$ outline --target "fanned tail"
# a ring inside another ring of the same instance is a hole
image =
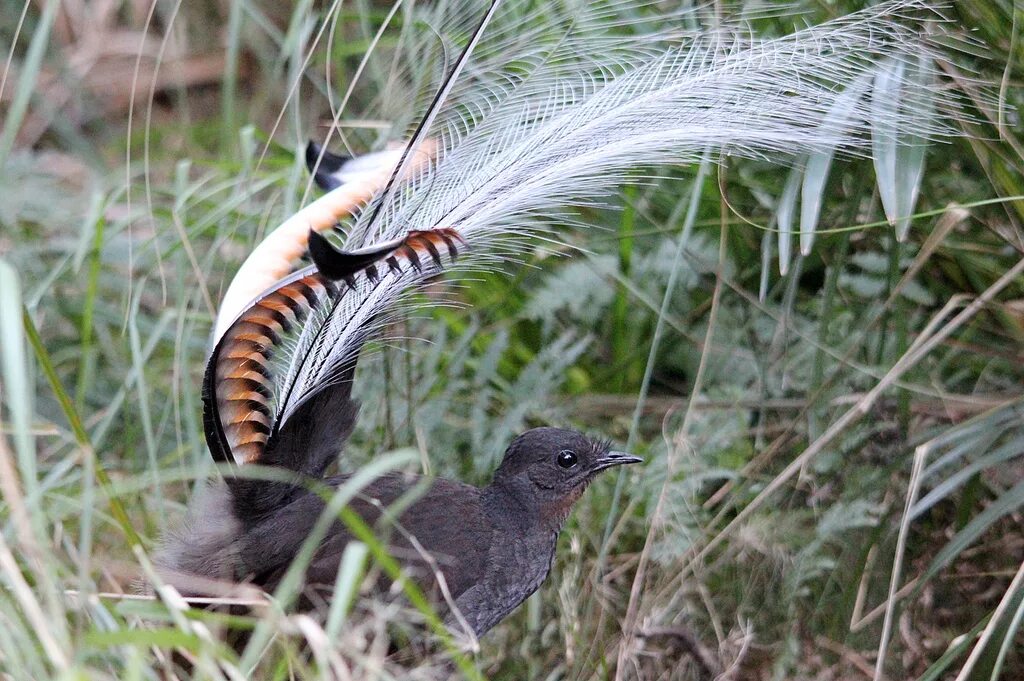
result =
[[[511,33],[502,28],[492,44],[482,37],[482,21],[437,89],[432,103],[405,149],[378,158],[377,171],[359,170],[358,160],[337,156],[312,143],[305,155],[316,183],[330,192],[289,219],[258,248],[292,264],[308,248],[315,265],[281,278],[283,265],[265,269],[276,275],[250,307],[225,304],[243,312],[218,321],[217,343],[206,376],[207,437],[214,455],[225,461],[270,463],[303,474],[318,475],[333,454],[326,442],[341,444],[355,414],[350,397],[352,373],[361,348],[394,311],[404,291],[441,272],[468,247],[470,263],[489,264],[562,219],[564,206],[599,203],[642,165],[694,162],[710,152],[756,158],[870,153],[872,135],[887,134],[920,141],[945,134],[947,129],[928,113],[952,102],[939,91],[923,106],[929,51],[914,15],[937,18],[921,0],[892,0],[845,18],[765,42],[716,34],[668,42],[665,34],[628,38],[588,37],[586,14],[560,31],[543,32],[500,78],[492,67]],[[906,63],[906,76],[885,87],[903,100],[893,107],[876,107],[872,90],[879,64]],[[486,60],[465,72],[485,83],[478,92],[454,82],[479,38]],[[335,248],[324,235],[344,215],[353,215],[342,250]],[[247,492],[238,494],[263,509],[280,495],[257,499]]]
[[[437,140],[436,160],[393,180],[357,215],[348,232],[346,247],[366,252],[411,233],[450,230],[469,246],[468,265],[486,265],[521,252],[524,239],[551,232],[563,219],[566,205],[599,205],[624,182],[635,180],[637,168],[655,164],[696,162],[710,152],[759,159],[774,155],[794,162],[813,155],[865,155],[871,152],[873,134],[917,142],[946,134],[950,128],[928,112],[950,110],[954,103],[936,87],[925,107],[931,48],[921,24],[941,17],[919,0],[892,0],[835,21],[767,41],[720,33],[665,41],[665,35],[623,37],[618,45],[581,32],[591,24],[585,17],[527,49],[501,79],[435,107],[415,134]],[[421,280],[419,273],[388,273],[358,286],[352,297],[318,307],[292,350],[295,359],[287,373],[282,414],[286,420],[304,397],[337,380],[339,369],[352,359],[351,353],[397,303],[402,291]],[[872,86],[881,66],[895,60],[908,66],[888,94],[902,98],[898,106],[880,108],[874,103]],[[317,262],[326,270],[333,266],[329,251],[318,246]]]

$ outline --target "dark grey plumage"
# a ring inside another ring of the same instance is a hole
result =
[[[478,636],[489,630],[539,587],[551,568],[558,534],[572,507],[596,474],[612,466],[640,461],[570,429],[538,428],[525,433],[512,442],[490,485],[482,488],[442,479],[429,480],[424,493],[399,516],[400,531],[390,531],[387,547],[428,593],[432,593],[443,608],[435,573],[419,551],[424,550],[432,557],[460,614]],[[188,528],[169,542],[157,561],[178,587],[190,593],[188,574],[211,579],[243,580],[270,590],[275,587],[324,508],[320,497],[297,486],[283,496],[277,483],[228,481],[212,489]],[[394,474],[375,479],[349,507],[371,524],[376,523],[385,508],[422,481],[418,476]],[[329,589],[334,582],[342,552],[351,538],[344,524],[335,523],[306,570],[307,589]],[[310,447],[305,453],[319,460],[319,452],[332,446],[323,436],[325,420],[305,421],[313,434],[297,435],[290,441]],[[251,508],[239,502],[241,489],[250,501],[260,498],[261,485],[273,488],[269,496],[277,505],[258,515],[245,515]],[[325,479],[330,486],[342,484],[347,475]],[[339,420],[330,420],[339,429],[349,428]],[[346,413],[355,414],[350,400]],[[454,614],[449,613],[449,624],[455,624]]]

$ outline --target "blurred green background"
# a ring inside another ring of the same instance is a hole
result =
[[[622,190],[609,209],[583,208],[580,218],[597,229],[564,232],[568,246],[522,253],[523,261],[445,290],[461,306],[436,306],[432,292],[359,369],[363,419],[341,466],[350,470],[392,450],[412,451],[408,468],[485,484],[512,435],[535,424],[574,425],[629,447],[648,462],[597,482],[577,507],[562,537],[554,571],[539,593],[482,641],[469,663],[487,678],[802,679],[1024,679],[1024,285],[1024,176],[1020,133],[1022,8],[1010,0],[962,0],[946,6],[949,32],[970,38],[938,86],[958,91],[967,105],[962,137],[930,146],[916,215],[903,242],[886,222],[869,160],[838,160],[831,166],[813,250],[779,267],[777,221],[789,169],[754,160],[649,170],[654,179]],[[0,94],[0,493],[0,669],[10,678],[166,678],[174,649],[194,662],[193,678],[238,678],[238,657],[214,640],[223,617],[115,594],[132,592],[159,535],[180,520],[186,502],[214,471],[203,441],[199,390],[213,313],[230,276],[261,237],[300,205],[308,182],[301,151],[308,137],[319,138],[390,5],[373,2],[14,2],[0,3],[0,46],[7,55]],[[299,652],[313,638],[301,617],[266,610],[258,617],[277,634],[260,663],[259,678],[315,678],[344,670],[359,679],[453,674],[447,649],[414,650],[410,661],[385,656],[403,613],[363,589],[352,614],[312,659]],[[390,39],[387,33],[341,120],[352,148],[366,151],[402,119],[393,99],[382,104]],[[861,2],[803,0],[785,16],[754,21],[754,32],[773,36],[861,9]],[[753,7],[737,2],[715,7],[719,21],[735,22]],[[654,16],[674,3],[626,4],[614,11]]]

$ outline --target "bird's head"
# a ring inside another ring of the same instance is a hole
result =
[[[494,484],[530,495],[537,504],[542,515],[556,520],[560,524],[593,478],[602,471],[618,465],[642,462],[639,457],[611,450],[609,442],[590,438],[576,430],[546,427],[530,430],[516,437],[509,446],[494,477]]]

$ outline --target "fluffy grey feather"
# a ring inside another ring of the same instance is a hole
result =
[[[162,579],[186,595],[205,593],[208,589],[197,589],[193,578],[221,581],[231,581],[235,579],[238,560],[236,543],[242,533],[242,524],[237,518],[229,489],[225,482],[219,481],[204,489],[193,502],[186,520],[181,527],[165,536],[161,547],[153,559]]]

